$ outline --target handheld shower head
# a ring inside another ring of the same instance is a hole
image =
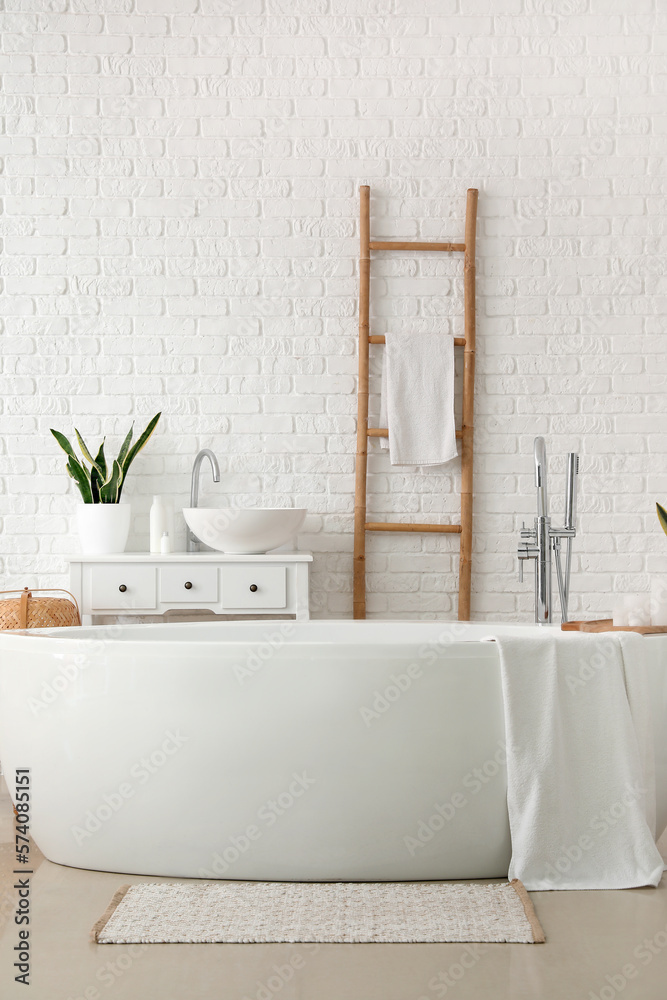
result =
[[[567,461],[566,498],[565,499],[565,527],[571,529],[575,527],[576,513],[577,487],[577,478],[579,470],[579,457],[577,453],[569,453]]]
[[[547,462],[545,442],[543,437],[539,436],[534,439],[535,484],[537,491],[537,517],[548,517],[547,469]]]

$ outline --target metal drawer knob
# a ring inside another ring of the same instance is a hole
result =
[[[255,593],[258,589],[257,585],[256,584],[252,584],[249,588],[250,592],[251,592]]]
[[[185,589],[188,590],[192,589],[192,584],[190,581],[186,581],[184,585]]]
[[[121,584],[120,586],[119,584],[119,590],[121,593],[125,593],[127,591],[127,587],[125,584]]]

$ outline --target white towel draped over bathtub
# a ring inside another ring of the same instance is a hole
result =
[[[438,466],[449,461],[457,456],[454,410],[454,338],[447,335],[414,332],[410,333],[387,333],[382,372],[380,426],[388,428],[389,438],[380,439],[381,448],[389,448],[391,465],[425,466]]]
[[[521,637],[497,636],[500,653],[507,745],[508,802],[512,850],[509,878],[519,878],[529,890],[566,889],[616,889],[659,884],[664,866],[655,844],[655,777],[650,706],[642,652],[647,639],[631,632],[594,635],[561,632],[547,628]]]

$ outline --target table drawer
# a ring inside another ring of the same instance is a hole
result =
[[[159,568],[160,598],[161,603],[195,603],[200,602],[217,603],[218,597],[218,568],[214,566],[207,566],[179,565],[164,565]]]
[[[156,571],[154,566],[100,563],[96,565],[91,565],[91,606],[92,610],[155,609],[157,593],[156,588]]]
[[[287,606],[287,566],[270,566],[259,564],[222,566],[222,606],[224,610],[249,609],[281,609]]]

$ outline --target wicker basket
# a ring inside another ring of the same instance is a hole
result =
[[[42,628],[81,625],[78,604],[75,597],[68,590],[35,588],[42,593],[58,592],[68,594],[71,599],[50,597],[34,597],[27,586],[23,591],[5,591],[0,594],[20,593],[19,597],[0,599],[0,630]]]

